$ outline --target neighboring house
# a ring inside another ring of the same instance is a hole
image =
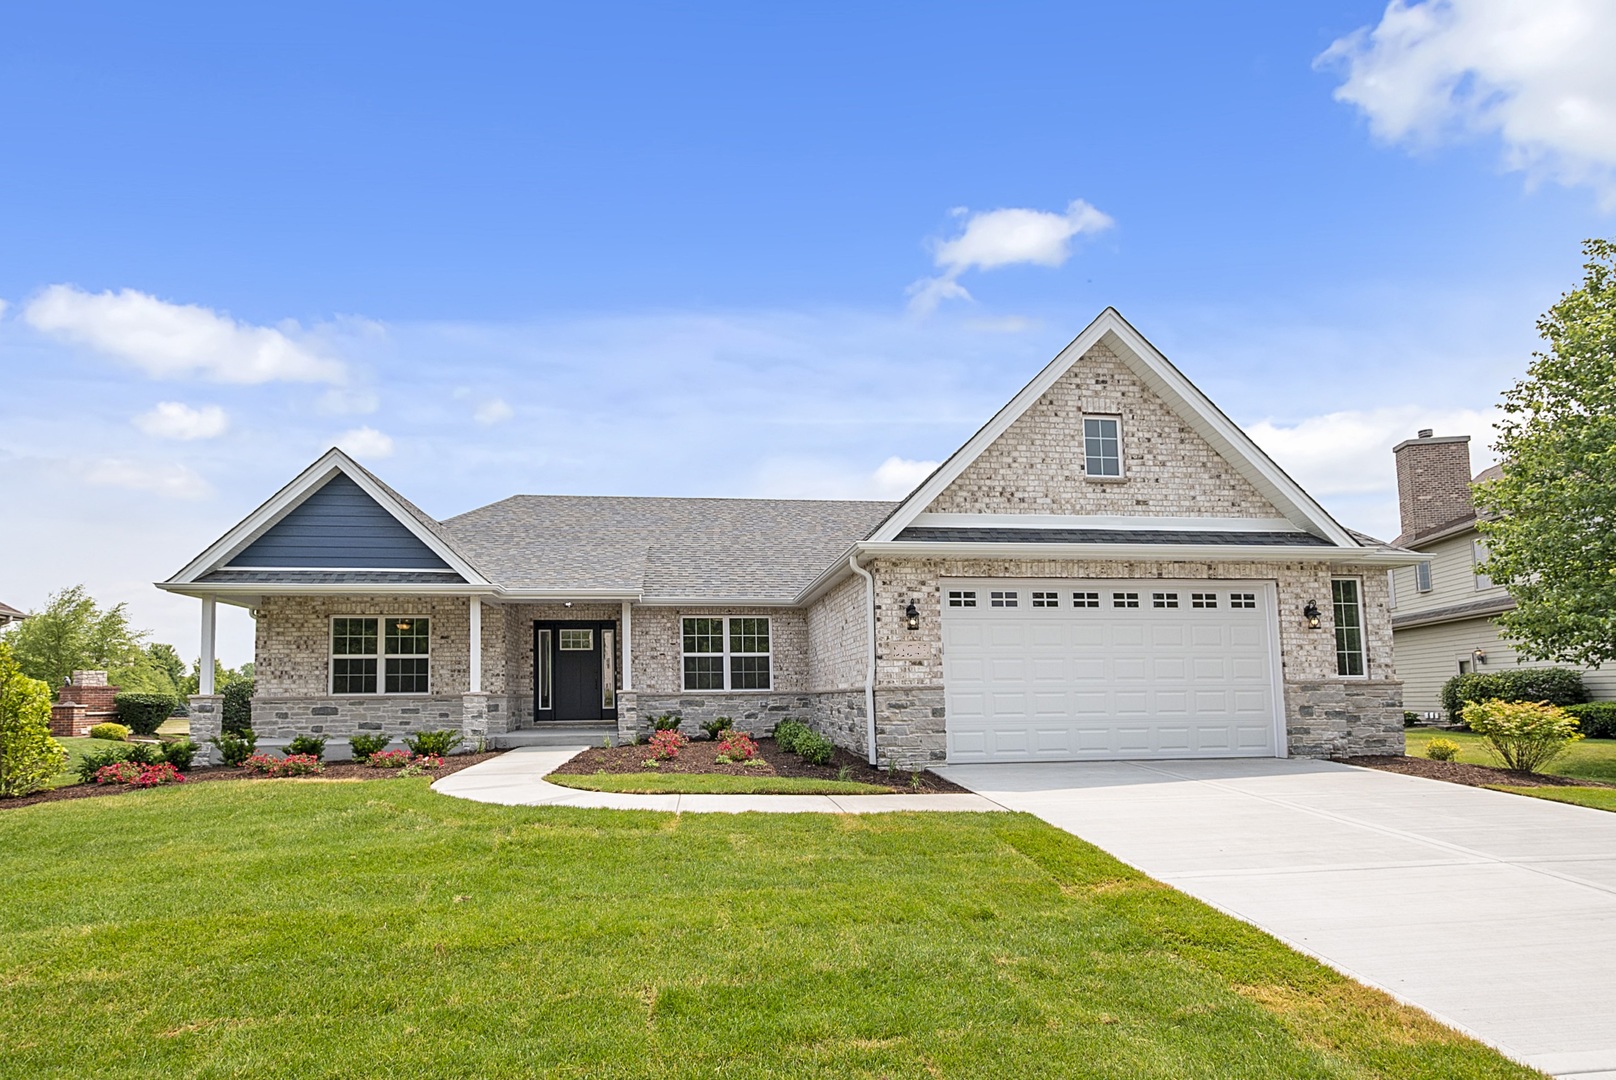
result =
[[[1403,680],[1405,707],[1420,713],[1440,712],[1440,689],[1450,677],[1467,672],[1500,670],[1516,666],[1555,666],[1551,662],[1522,660],[1508,641],[1500,636],[1495,617],[1515,606],[1506,589],[1475,570],[1488,556],[1476,526],[1477,516],[1470,485],[1500,476],[1499,465],[1472,477],[1467,436],[1436,436],[1428,429],[1394,447],[1402,534],[1394,543],[1419,554],[1418,562],[1389,571],[1396,667]],[[1616,698],[1616,664],[1585,671],[1585,682],[1596,699]]]
[[[903,502],[517,496],[438,522],[336,449],[326,454],[159,588],[203,599],[203,675],[210,674],[215,602],[256,611],[254,726],[266,737],[450,727],[498,745],[544,725],[587,725],[629,736],[658,714],[679,713],[689,725],[722,714],[757,732],[790,715],[882,763],[1401,753],[1401,686],[1393,671],[1386,571],[1409,555],[1345,530],[1114,310],[1108,309]],[[194,737],[217,730],[217,700],[206,683],[191,712]]]
[[[0,601],[0,630],[14,623],[19,622],[29,617],[27,613],[19,610]]]

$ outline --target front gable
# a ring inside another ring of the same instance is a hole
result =
[[[223,565],[228,568],[278,568],[450,570],[449,565],[409,529],[360,488],[349,476],[339,471]]]
[[[1285,516],[1102,342],[1094,345],[924,508],[927,514],[1030,514],[1137,517],[1219,517],[1273,520]],[[1082,419],[1084,415],[1120,416],[1122,475],[1119,479],[1086,478]]]

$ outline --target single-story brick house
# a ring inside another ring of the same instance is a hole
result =
[[[331,450],[159,588],[203,599],[203,673],[211,672],[214,604],[240,604],[256,613],[255,726],[267,737],[453,727],[498,746],[550,725],[592,725],[628,737],[667,712],[694,723],[727,714],[755,732],[791,715],[879,763],[1364,754],[1402,751],[1401,687],[1393,670],[1386,570],[1410,555],[1341,527],[1116,311],[1107,309],[903,502],[519,496],[436,521],[338,450]],[[219,704],[208,685],[193,702],[193,734],[212,734]]]

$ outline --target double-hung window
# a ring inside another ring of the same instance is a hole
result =
[[[1332,592],[1338,675],[1359,678],[1365,675],[1364,626],[1359,581],[1355,578],[1334,578],[1332,582]]]
[[[766,690],[772,687],[772,663],[770,621],[767,617],[687,617],[682,619],[683,669],[683,688],[688,691],[711,690]]]
[[[1085,475],[1091,478],[1120,478],[1122,474],[1120,448],[1120,418],[1099,416],[1083,418],[1085,462]]]
[[[411,616],[365,617],[343,616],[331,619],[330,656],[330,685],[332,694],[422,694],[430,692],[430,619]]]

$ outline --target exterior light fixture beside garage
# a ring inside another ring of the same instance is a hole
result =
[[[1305,606],[1303,612],[1306,625],[1309,629],[1318,629],[1321,625],[1321,616],[1320,611],[1315,601],[1310,599]]]
[[[920,619],[919,612],[916,605],[913,600],[910,600],[905,611],[905,625],[908,630],[913,631],[920,629]]]

